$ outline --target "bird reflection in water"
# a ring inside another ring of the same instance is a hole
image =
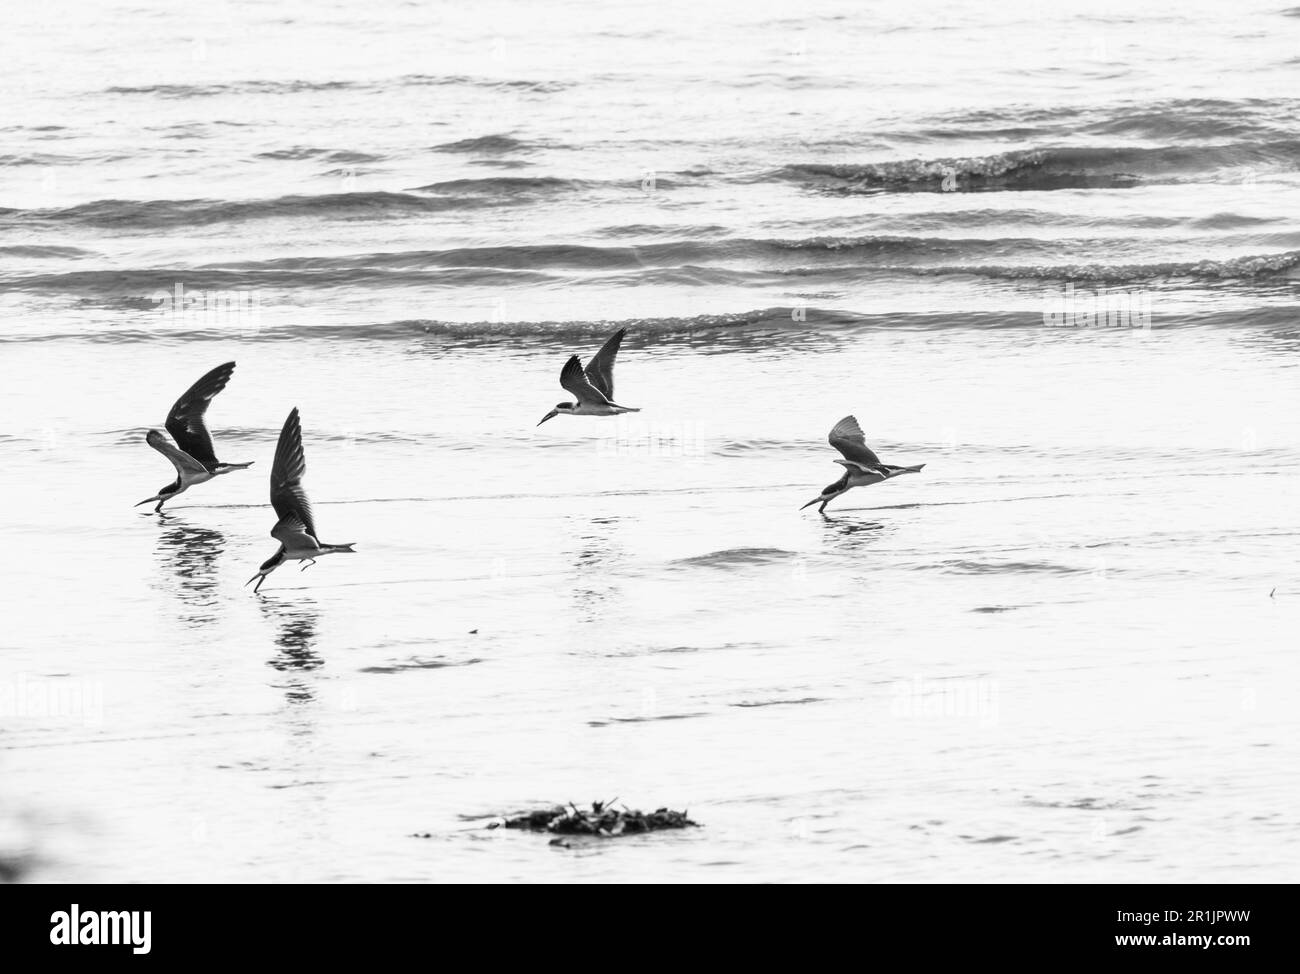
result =
[[[889,533],[885,522],[875,521],[857,521],[846,519],[826,519],[823,523],[827,540],[837,550],[843,552],[851,552],[864,549],[882,539]]]
[[[194,627],[209,625],[216,621],[216,608],[219,604],[217,563],[225,548],[226,538],[221,532],[210,528],[191,525],[173,518],[166,529],[160,532],[156,546],[156,555],[161,570],[156,574],[156,586],[170,590],[189,610],[184,619],[187,624]]]
[[[309,702],[315,698],[314,682],[303,677],[322,666],[324,660],[314,649],[320,617],[318,606],[314,600],[295,596],[282,598],[273,596],[256,601],[260,610],[278,629],[276,638],[277,654],[266,662],[273,668],[293,677],[282,685],[288,700],[293,703]]]
[[[615,570],[625,559],[625,550],[615,542],[620,520],[614,516],[590,519],[580,528],[569,534],[579,542],[574,553],[575,580],[570,588],[581,622],[597,622],[609,600],[619,594],[620,588],[616,580]]]

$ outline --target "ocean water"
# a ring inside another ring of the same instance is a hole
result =
[[[625,3],[54,3],[6,9],[0,65],[0,401],[6,502],[0,506],[0,877],[36,881],[1173,881],[1294,881],[1299,877],[1296,516],[1300,471],[1300,96],[1300,9],[1281,4]],[[131,507],[172,477],[142,436],[201,373],[233,358],[236,374],[208,413],[221,458],[255,465],[183,494],[161,519]],[[293,406],[302,409],[310,493],[324,540],[357,543],[357,555],[275,572],[255,597],[243,583],[274,550],[267,480],[278,429]],[[503,812],[617,797],[633,808],[684,807],[703,828],[557,849],[539,836],[482,827]],[[643,411],[616,419],[540,418],[559,400],[558,369],[626,325],[616,398]],[[825,433],[852,412],[883,460],[926,470],[834,501],[824,517],[798,508],[839,475]]]

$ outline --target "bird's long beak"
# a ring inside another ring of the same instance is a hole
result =
[[[266,577],[266,573],[259,572],[244,583],[244,588],[246,586],[255,580],[257,580],[257,585],[253,588],[253,593],[256,594],[260,588],[260,586]]]
[[[155,502],[161,499],[157,496],[153,496],[155,497],[148,498],[132,506],[136,507]]]
[[[819,496],[811,500],[805,504],[800,507],[800,511],[807,508],[822,501],[823,498],[820,494]]]
[[[539,426],[558,415],[558,410],[550,410],[536,426]]]

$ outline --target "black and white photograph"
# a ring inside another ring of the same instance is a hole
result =
[[[19,886],[460,884],[1273,885],[1299,880],[1300,600],[1300,10],[1289,1],[953,0],[480,0],[47,0],[0,12],[0,444],[5,486],[0,512],[0,879]],[[40,938],[86,945],[95,925],[69,901]]]

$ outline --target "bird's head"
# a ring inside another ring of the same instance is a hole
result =
[[[282,548],[260,565],[258,572],[244,583],[246,586],[256,580],[257,582],[253,591],[256,595],[266,577],[282,564],[284,560],[284,552]]]
[[[176,483],[169,483],[158,490],[156,494],[139,502],[132,506],[136,507],[170,498],[176,493],[177,487]]]
[[[846,473],[841,479],[825,487],[818,496],[801,506],[800,511],[820,502],[825,501],[847,490],[848,486],[848,474]]]
[[[258,572],[244,583],[245,587],[256,580],[256,584],[252,593],[257,594],[262,584],[272,571],[279,566],[279,555],[270,558],[260,566]]]
[[[537,425],[539,426],[551,419],[562,413],[567,413],[571,414],[575,408],[575,404],[567,402],[562,403],[558,403],[554,409],[547,413]]]

